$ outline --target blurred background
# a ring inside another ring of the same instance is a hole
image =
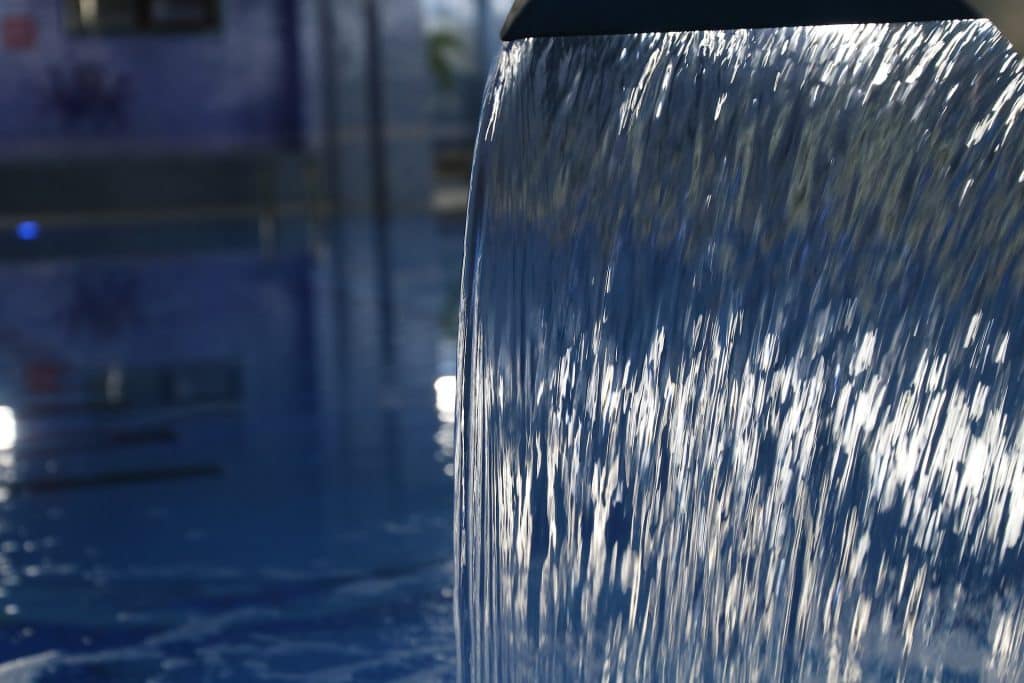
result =
[[[0,0],[0,681],[448,680],[455,668],[451,600],[452,448],[457,322],[463,231],[474,136],[486,73],[498,49],[498,29],[511,0]]]

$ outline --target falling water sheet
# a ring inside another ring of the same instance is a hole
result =
[[[475,165],[465,270],[456,484],[457,624],[462,681],[904,680],[1011,681],[1024,679],[1024,134],[1024,64],[990,23],[972,22],[525,40],[506,45],[489,87]]]

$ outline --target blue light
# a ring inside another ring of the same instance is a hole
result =
[[[36,240],[40,234],[40,224],[35,221],[23,221],[16,226],[16,233],[19,240],[26,241]]]

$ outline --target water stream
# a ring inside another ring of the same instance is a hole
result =
[[[981,22],[527,40],[506,45],[492,80],[481,128],[467,241],[456,478],[456,600],[462,681],[804,680],[1009,681],[1024,679],[1024,64],[990,24]]]

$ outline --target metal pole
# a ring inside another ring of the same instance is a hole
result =
[[[481,81],[486,79],[491,66],[492,38],[490,30],[491,28],[491,0],[478,0],[478,20],[477,43],[477,59],[481,74]]]
[[[346,275],[339,262],[340,223],[341,151],[338,133],[339,120],[337,31],[333,0],[319,0],[316,4],[316,19],[319,29],[319,67],[322,125],[319,154],[321,164],[316,182],[317,218],[312,243],[317,300],[319,359],[321,371],[316,379],[320,401],[322,443],[325,456],[340,446],[342,435],[351,433],[349,412],[344,410],[340,388],[347,385],[348,368],[344,363],[351,353],[348,335],[338,331],[348,328],[340,322],[348,314],[340,308],[348,298]]]
[[[370,159],[372,178],[372,209],[378,283],[378,298],[381,330],[382,356],[386,380],[391,381],[395,362],[393,295],[391,272],[391,224],[389,176],[388,172],[383,84],[383,71],[381,61],[381,42],[378,0],[365,0],[367,26],[369,131],[370,143]]]
[[[336,43],[337,39],[334,16],[332,9],[332,0],[320,0],[317,6],[320,32],[320,71],[322,98],[323,134],[321,154],[323,174],[321,189],[323,195],[320,204],[325,210],[320,226],[321,232],[317,247],[330,242],[331,221],[337,217],[339,206],[338,195],[340,185],[338,125],[339,125],[337,69],[338,56]]]

